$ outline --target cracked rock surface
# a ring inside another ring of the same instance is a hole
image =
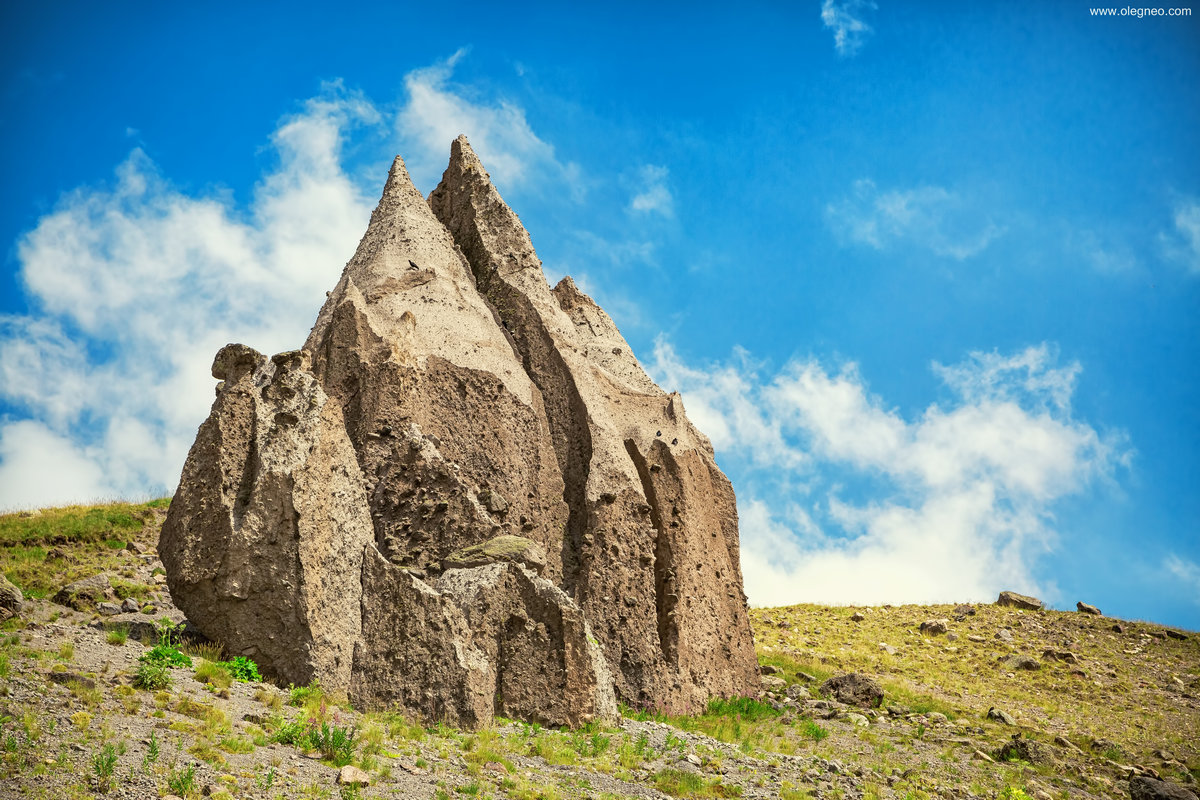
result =
[[[756,695],[760,687],[740,568],[735,498],[706,437],[688,422],[679,395],[665,393],[647,376],[609,316],[567,278],[551,289],[522,223],[502,199],[464,137],[457,139],[441,183],[426,202],[397,157],[367,231],[320,313],[303,349],[268,358],[243,345],[228,345],[214,359],[217,399],[191,450],[159,544],[173,599],[196,627],[235,654],[249,655],[279,680],[303,685],[315,680],[366,707],[395,707],[469,727],[487,726],[495,715],[571,726],[615,718],[617,698],[635,706],[696,710],[711,696]]]

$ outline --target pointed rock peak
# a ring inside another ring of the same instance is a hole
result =
[[[397,155],[390,169],[383,193],[383,199],[400,196],[415,194],[420,196],[401,156]]]
[[[449,165],[450,169],[456,171],[477,171],[490,180],[490,176],[483,167],[482,163],[471,146],[466,136],[460,134],[451,145],[451,153]]]

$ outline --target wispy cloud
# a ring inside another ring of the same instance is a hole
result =
[[[1172,216],[1173,228],[1159,236],[1168,259],[1180,264],[1192,275],[1200,274],[1200,201],[1194,198],[1183,198],[1176,205]]]
[[[844,240],[882,250],[901,243],[927,249],[940,256],[961,260],[977,255],[1005,231],[959,194],[938,186],[924,186],[906,190],[880,190],[873,181],[864,179],[856,182],[850,195],[826,207],[827,220],[835,233]]]
[[[428,191],[439,181],[449,153],[449,145],[459,134],[465,134],[502,192],[529,184],[539,172],[551,174],[560,184],[582,193],[584,185],[579,179],[579,167],[571,163],[560,163],[553,147],[538,136],[527,121],[524,109],[519,104],[505,99],[473,98],[467,88],[451,82],[455,68],[467,55],[467,49],[461,49],[444,61],[408,73],[404,80],[407,98],[396,117],[396,127],[407,166],[417,184]]]
[[[1021,587],[1036,591],[1033,568],[1039,556],[1054,544],[1053,504],[1113,471],[1128,455],[1120,435],[1105,436],[1070,415],[1070,400],[1079,364],[1057,366],[1048,345],[1009,354],[973,353],[961,365],[932,365],[956,398],[947,408],[932,404],[918,417],[906,418],[870,392],[856,365],[848,363],[833,371],[814,360],[795,361],[769,376],[740,352],[729,362],[696,368],[684,364],[668,342],[659,341],[651,370],[665,386],[682,390],[690,416],[712,436],[719,458],[741,470],[739,506],[746,591],[755,604],[818,602],[927,602],[985,598],[1000,588]]]
[[[865,21],[866,14],[877,9],[877,5],[869,0],[823,0],[821,11],[821,18],[825,26],[833,31],[835,48],[840,56],[846,57],[855,55],[874,30]]]
[[[667,182],[669,175],[668,169],[664,166],[644,165],[639,171],[639,185],[630,203],[630,210],[646,214],[655,213],[671,218],[674,214],[674,200]]]

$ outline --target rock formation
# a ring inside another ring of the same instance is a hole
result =
[[[711,695],[755,694],[758,676],[740,571],[733,487],[715,465],[710,442],[687,421],[679,395],[665,393],[646,375],[610,318],[567,277],[551,290],[524,227],[499,195],[464,137],[458,138],[442,182],[425,201],[397,157],[366,233],[320,313],[303,349],[267,358],[241,344],[224,347],[213,364],[218,396],[193,445],[159,542],[172,596],[196,627],[280,679],[300,684],[317,679],[363,706],[393,706],[470,727],[487,724],[494,714],[572,726],[615,715],[617,697],[633,705],[695,709]]]

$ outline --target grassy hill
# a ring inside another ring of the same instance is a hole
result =
[[[749,798],[1003,798],[1129,798],[1129,778],[1144,774],[1195,787],[1200,775],[1200,636],[1155,625],[1071,612],[1027,611],[993,605],[852,608],[805,605],[751,611],[766,692],[761,697],[713,701],[705,714],[682,716],[667,708],[625,709],[621,725],[564,732],[501,719],[492,730],[468,733],[390,713],[364,712],[316,687],[283,687],[251,679],[213,643],[183,641],[168,628],[183,618],[171,603],[154,549],[168,501],[66,508],[0,516],[0,569],[28,598],[20,615],[0,623],[0,797],[119,797],[336,798],[341,797],[492,798],[744,797]],[[846,672],[867,676],[882,690],[882,701],[845,703],[823,682]],[[345,764],[363,769],[371,784],[357,787],[335,782]],[[64,586],[99,574],[107,588],[60,593]],[[157,667],[154,654],[181,652],[177,665]]]

